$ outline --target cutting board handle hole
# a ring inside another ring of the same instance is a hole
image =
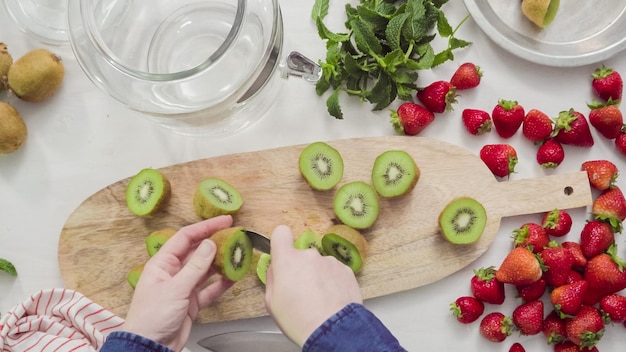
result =
[[[564,188],[564,194],[568,196],[574,193],[574,191],[573,187],[569,186],[568,186]]]

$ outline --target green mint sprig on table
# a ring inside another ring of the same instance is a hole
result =
[[[320,97],[331,88],[332,92],[325,102],[330,115],[342,120],[343,114],[339,102],[340,91],[359,97],[361,101],[367,101],[374,105],[373,110],[381,110],[388,106],[397,98],[406,101],[412,101],[417,89],[418,71],[432,68],[454,58],[453,50],[465,47],[472,43],[454,37],[457,30],[469,16],[465,17],[454,30],[440,7],[449,0],[363,0],[355,7],[350,4],[345,5],[347,18],[345,25],[348,33],[336,33],[327,28],[323,20],[328,14],[330,0],[316,0],[312,10],[312,17],[316,24],[320,38],[326,41],[326,59],[319,62],[322,69],[322,76],[316,85],[316,92]],[[431,43],[438,35],[443,38],[448,38],[447,48],[436,54]]]
[[[0,271],[4,271],[8,273],[9,275],[13,276],[17,276],[17,273],[16,269],[12,263],[7,260],[0,258]]]

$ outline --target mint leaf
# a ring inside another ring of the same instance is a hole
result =
[[[382,46],[371,27],[364,21],[360,18],[355,18],[348,23],[352,29],[354,36],[355,42],[357,47],[362,53],[367,54],[382,54]]]
[[[350,40],[350,35],[345,33],[335,33],[329,29],[327,27],[323,22],[321,18],[316,19],[316,25],[318,32],[319,37],[323,39],[332,41],[338,43]]]
[[[388,106],[395,99],[397,95],[395,86],[389,76],[385,73],[381,72],[376,83],[370,92],[367,96],[367,100],[371,103],[375,105],[373,109],[376,110],[380,110]]]
[[[408,17],[403,27],[402,33],[407,40],[411,40],[417,42],[425,35],[427,31],[425,19],[426,9],[424,6],[423,1],[419,0],[407,0],[406,12]]]
[[[343,114],[341,108],[339,104],[339,90],[335,90],[327,99],[326,103],[329,114],[337,119],[343,119]]]
[[[319,19],[322,19],[326,17],[328,13],[329,7],[329,0],[315,0],[312,10],[311,15],[312,19],[316,21]]]
[[[401,49],[401,43],[402,27],[410,15],[406,13],[403,13],[394,17],[389,21],[385,31],[385,37],[389,46],[392,50]]]
[[[450,25],[444,13],[443,12],[439,12],[439,14],[437,22],[437,29],[440,36],[444,37],[448,37],[452,36],[454,32],[452,27]]]
[[[10,275],[13,276],[17,276],[17,273],[16,269],[12,263],[7,260],[0,258],[0,271],[2,271],[6,272]]]

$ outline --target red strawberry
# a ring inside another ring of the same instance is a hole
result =
[[[530,284],[539,280],[542,276],[542,270],[539,261],[533,252],[524,247],[516,247],[509,252],[496,272],[496,279],[501,282],[516,285],[523,285]]]
[[[592,88],[595,94],[600,98],[606,101],[610,100],[617,101],[621,100],[623,87],[623,82],[619,73],[610,68],[603,66],[595,70],[592,75]]]
[[[480,158],[492,172],[496,177],[508,177],[514,171],[518,161],[516,149],[508,144],[489,144],[482,147],[480,151]]]
[[[537,162],[541,167],[546,168],[555,168],[561,164],[564,159],[565,155],[565,151],[561,144],[557,140],[553,138],[549,138],[544,141],[540,146],[537,151],[536,158]]]
[[[603,136],[608,139],[614,139],[618,137],[621,132],[621,129],[624,123],[623,115],[620,110],[612,100],[609,103],[605,104],[594,102],[588,105],[591,110],[589,114],[589,123]]]
[[[544,307],[543,301],[539,300],[524,303],[515,308],[512,314],[512,320],[514,324],[519,330],[522,335],[534,335],[538,334],[542,331],[544,315],[543,313]]]
[[[574,263],[574,259],[569,251],[556,242],[551,242],[550,245],[540,252],[539,256],[543,265],[544,270],[543,277],[546,281],[547,284],[553,287],[557,287],[565,284],[570,271],[572,268]]]
[[[523,122],[525,115],[524,108],[515,101],[500,99],[492,112],[492,121],[497,133],[503,138],[510,138],[517,132]]]
[[[548,344],[556,343],[560,343],[566,339],[566,335],[565,320],[560,317],[556,311],[557,310],[552,310],[545,318],[543,323],[543,327],[542,331],[546,338]]]
[[[391,123],[396,131],[401,134],[410,135],[416,135],[418,134],[434,121],[434,114],[427,109],[420,105],[412,102],[406,102],[401,104],[396,111],[391,110]]]
[[[528,302],[538,300],[543,296],[546,291],[547,285],[546,281],[542,278],[536,281],[536,282],[525,285],[517,285],[516,288],[518,295],[524,302]]]
[[[545,229],[540,225],[532,222],[528,222],[513,231],[514,247],[532,247],[533,253],[539,253],[544,247],[548,246],[550,239]]]
[[[622,129],[622,131],[620,135],[615,139],[615,148],[622,154],[626,156],[626,124]]]
[[[568,338],[576,345],[579,346],[580,350],[593,348],[600,340],[604,333],[605,325],[600,312],[596,307],[583,305],[576,316],[566,321],[566,329]]]
[[[474,270],[474,275],[471,280],[470,285],[471,291],[475,298],[483,302],[494,304],[502,304],[505,299],[505,295],[504,284],[495,279],[496,271],[494,267],[487,267]]]
[[[610,225],[600,220],[593,220],[587,222],[582,229],[580,237],[580,246],[583,253],[588,260],[595,256],[606,251],[615,241],[615,236]]]
[[[578,242],[570,241],[565,241],[561,243],[562,247],[567,249],[573,257],[574,261],[573,268],[584,268],[587,263],[587,259],[584,254],[582,250],[581,246]]]
[[[544,140],[548,138],[551,134],[553,130],[553,123],[549,116],[543,112],[537,109],[530,109],[526,114],[523,121],[522,128],[522,133],[529,141],[534,142],[539,142]]]
[[[572,225],[572,219],[570,215],[567,211],[559,209],[555,209],[545,213],[543,217],[541,222],[542,226],[545,230],[549,236],[557,237],[561,237],[567,235],[571,229]]]
[[[600,308],[603,313],[610,318],[611,322],[619,323],[626,321],[626,297],[622,295],[618,294],[611,294],[606,296],[605,296],[600,300],[599,305]]]
[[[418,100],[429,110],[434,113],[442,113],[445,111],[449,111],[453,110],[453,104],[457,103],[456,96],[456,88],[446,81],[440,80],[442,81],[436,81],[423,88],[418,90],[417,95]]]
[[[487,132],[491,131],[492,122],[489,113],[483,110],[475,109],[464,109],[462,113],[462,120],[466,129],[470,134],[475,135],[480,135]]]
[[[451,78],[450,83],[458,90],[462,90],[469,89],[477,87],[480,83],[483,73],[480,69],[480,67],[472,63],[468,62],[460,65],[455,72]]]
[[[569,272],[566,279],[565,284],[569,284],[580,281],[583,281],[584,279],[581,273],[574,269],[573,269],[569,271]]]
[[[610,224],[614,232],[621,233],[623,226],[622,222],[626,219],[626,200],[620,188],[616,186],[614,188],[603,191],[594,201],[592,207],[592,213],[596,219],[607,222]]]
[[[557,287],[550,293],[550,300],[555,310],[561,318],[564,318],[575,315],[579,312],[580,308],[584,301],[585,295],[589,290],[589,286],[587,282],[583,280]]]
[[[556,140],[563,144],[582,147],[590,147],[594,145],[593,135],[592,137],[587,120],[583,114],[573,109],[569,109],[571,110],[559,112],[559,117],[555,119],[555,136]]]
[[[567,340],[554,345],[554,352],[581,352],[581,349],[579,349],[579,346],[568,340]],[[583,349],[586,352],[598,352],[599,350],[594,346],[595,347]]]
[[[585,281],[588,282],[589,288],[584,298],[584,303],[590,305],[598,303],[602,297],[611,294],[616,293],[626,288],[626,272],[623,271],[626,264],[622,259],[617,256],[617,246],[614,244],[604,253],[599,254],[589,260],[585,268],[584,273]]]
[[[468,324],[475,321],[483,314],[484,310],[484,303],[475,298],[470,296],[463,296],[458,298],[454,302],[450,304],[450,309],[458,321],[464,324]]]
[[[480,334],[484,337],[490,341],[495,342],[501,342],[505,340],[511,333],[511,329],[512,325],[511,318],[499,312],[493,312],[488,314],[481,320],[480,325]]]
[[[510,346],[509,352],[524,352],[526,351],[522,345],[519,343],[517,342]]]
[[[612,162],[608,160],[590,160],[582,163],[581,168],[582,171],[586,171],[591,187],[600,190],[605,190],[614,187],[619,174],[617,166]]]

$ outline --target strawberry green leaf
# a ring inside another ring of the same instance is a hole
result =
[[[13,264],[9,261],[5,259],[0,258],[0,271],[3,271],[7,273],[12,276],[17,276],[17,272],[16,269]]]

